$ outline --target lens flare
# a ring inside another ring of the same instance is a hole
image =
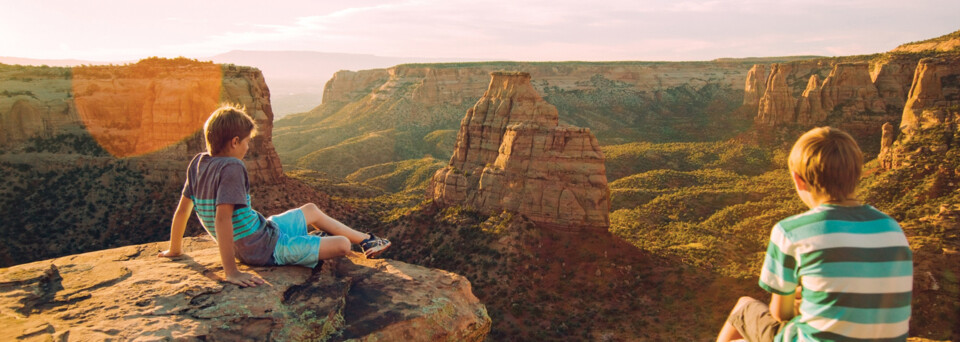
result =
[[[159,151],[199,132],[210,113],[219,106],[221,95],[222,71],[220,66],[209,62],[199,62],[183,58],[173,59],[149,58],[134,64],[119,66],[84,66],[72,68],[72,92],[75,99],[76,110],[87,130],[104,149],[116,157],[131,157]]]

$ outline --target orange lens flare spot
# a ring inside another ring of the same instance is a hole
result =
[[[87,130],[103,148],[116,157],[126,157],[137,156],[161,150],[192,136],[202,129],[208,115],[220,105],[222,74],[220,65],[184,59],[164,59],[150,58],[131,65],[117,66],[86,66],[72,68],[72,90],[77,111]]]

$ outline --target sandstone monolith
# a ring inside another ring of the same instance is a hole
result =
[[[543,100],[531,84],[529,73],[494,72],[487,90],[462,120],[455,147],[449,166],[437,171],[432,180],[429,192],[436,204],[444,206],[462,205],[485,212],[516,211],[543,225],[572,231],[605,230],[609,225],[609,192],[605,173],[604,158],[598,142],[589,129],[558,124],[557,108]]]

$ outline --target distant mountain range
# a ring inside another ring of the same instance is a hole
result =
[[[311,51],[252,51],[236,50],[212,56],[199,58],[199,60],[210,60],[217,63],[228,63],[259,68],[263,73],[271,92],[272,105],[276,120],[288,114],[306,112],[321,104],[324,85],[338,70],[357,70],[385,68],[399,64],[412,63],[431,63],[481,61],[477,59],[472,59],[405,57],[388,57],[365,54],[331,53]],[[0,63],[9,64],[63,66],[118,64],[130,63],[136,61],[91,61],[71,59],[37,59],[0,56]]]

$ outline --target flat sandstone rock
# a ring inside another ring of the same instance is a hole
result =
[[[453,273],[382,259],[367,259],[359,254],[326,262],[318,272],[299,266],[265,267],[240,266],[242,271],[255,273],[271,284],[245,289],[222,281],[223,273],[216,244],[207,238],[186,238],[184,244],[185,255],[172,260],[155,256],[168,243],[151,243],[70,256],[0,269],[0,335],[2,339],[41,340],[379,340],[429,341],[438,340],[481,341],[490,330],[491,322],[485,308],[473,294],[468,279]]]

